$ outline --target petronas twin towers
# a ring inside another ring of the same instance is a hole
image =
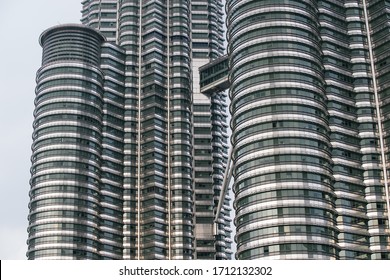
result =
[[[60,25],[46,30],[40,37],[43,53],[42,65],[37,74],[32,157],[28,248],[27,257],[34,259],[233,259],[278,259],[390,259],[389,197],[390,139],[390,1],[254,0],[83,0],[81,24]],[[224,56],[223,4],[226,11],[228,50]],[[233,189],[234,223],[236,232],[233,236],[229,190]],[[228,136],[227,89],[230,97],[230,125],[232,132],[229,145]],[[238,248],[232,248],[233,238]]]

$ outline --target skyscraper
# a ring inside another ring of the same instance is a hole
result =
[[[82,4],[82,25],[70,24],[53,27],[45,31],[39,39],[43,49],[42,65],[37,74],[31,179],[28,250],[28,259],[231,259],[229,197],[221,197],[223,176],[227,160],[226,94],[215,90],[204,94],[199,91],[199,67],[223,55],[222,2],[203,0],[196,1],[128,0],[84,0]]]
[[[390,145],[389,122],[390,61],[389,1],[276,0],[248,1],[226,0],[227,12],[230,94],[231,99],[234,190],[235,195],[237,259],[268,258],[273,259],[390,259],[389,198],[388,186]]]
[[[47,29],[40,38],[43,49],[42,67],[37,73],[36,106],[34,124],[28,258],[33,259],[43,258],[138,259],[231,259],[229,201],[226,192],[229,181],[233,177],[237,259],[390,259],[389,171],[390,145],[389,29],[390,3],[384,0],[268,0],[226,0],[228,54],[223,56],[222,1],[86,0],[82,2],[82,25],[64,25]],[[223,90],[229,87],[231,102],[231,162],[228,157],[226,98]]]

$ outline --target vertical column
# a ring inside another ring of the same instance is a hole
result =
[[[167,66],[166,44],[167,40],[166,31],[166,6],[160,1],[142,1],[140,33],[139,82],[139,129],[138,133],[139,138],[138,165],[139,209],[140,219],[138,232],[140,256],[141,259],[167,259],[168,227],[167,197],[168,193],[167,186],[167,105]]]
[[[170,204],[170,255],[171,259],[194,259],[194,226],[193,219],[194,207],[192,183],[193,183],[192,172],[192,113],[189,106],[192,100],[191,67],[191,40],[190,34],[191,30],[190,13],[190,9],[191,1],[185,1],[167,1],[168,15],[168,58],[168,73],[169,77],[168,86],[168,114],[169,122],[168,132],[169,138],[168,142],[169,148],[169,180],[168,184],[169,188]]]
[[[125,65],[124,67],[125,55],[123,49],[111,43],[106,43],[102,45],[101,64],[101,68],[105,77],[103,99],[104,103],[103,110],[102,154],[101,191],[101,233],[100,240],[101,244],[100,253],[103,259],[122,259],[123,255],[124,203],[123,174],[124,126],[125,100],[124,95]]]
[[[141,240],[138,237],[141,230],[140,207],[140,199],[142,194],[138,183],[141,172],[136,166],[140,166],[141,158],[141,142],[139,141],[141,133],[140,126],[140,99],[142,95],[140,80],[139,75],[142,71],[142,67],[141,63],[142,57],[142,49],[140,45],[142,38],[142,7],[140,1],[136,0],[134,1],[120,1],[118,9],[118,37],[119,45],[125,49],[125,71],[124,108],[125,112],[124,123],[124,189],[124,259],[139,259],[140,255],[140,244]]]
[[[212,225],[214,204],[213,199],[214,189],[212,177],[212,164],[211,143],[212,139],[211,132],[211,97],[200,93],[200,83],[199,68],[210,61],[210,48],[209,44],[212,39],[209,28],[211,16],[209,9],[209,0],[202,0],[200,1],[191,1],[191,45],[192,49],[191,53],[192,59],[192,89],[193,93],[191,106],[193,115],[193,163],[195,216],[194,221],[196,240],[196,250],[195,259],[215,259],[216,251]]]

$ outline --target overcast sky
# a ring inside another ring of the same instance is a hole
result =
[[[27,221],[29,196],[28,198],[31,161],[32,127],[33,117],[35,81],[35,75],[41,63],[41,48],[38,42],[39,35],[46,29],[55,25],[67,23],[79,23],[81,16],[81,0],[21,0],[17,1],[5,0],[0,0],[0,128],[0,186],[1,190],[0,199],[0,259],[26,259]]]

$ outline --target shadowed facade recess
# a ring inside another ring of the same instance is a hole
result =
[[[204,94],[200,92],[199,67],[223,55],[222,1],[133,0],[123,1],[88,0],[82,2],[82,25],[72,24],[50,28],[41,35],[40,42],[43,48],[42,67],[38,70],[35,105],[32,156],[28,249],[28,259],[231,259],[230,209],[228,197],[221,197],[223,176],[227,162],[227,133],[226,94],[215,90]],[[223,203],[218,212],[218,205],[221,198]]]
[[[230,93],[231,101],[232,152],[236,218],[237,259],[390,259],[389,224],[389,124],[390,60],[389,1],[349,1],[239,0],[226,0],[227,15]]]

